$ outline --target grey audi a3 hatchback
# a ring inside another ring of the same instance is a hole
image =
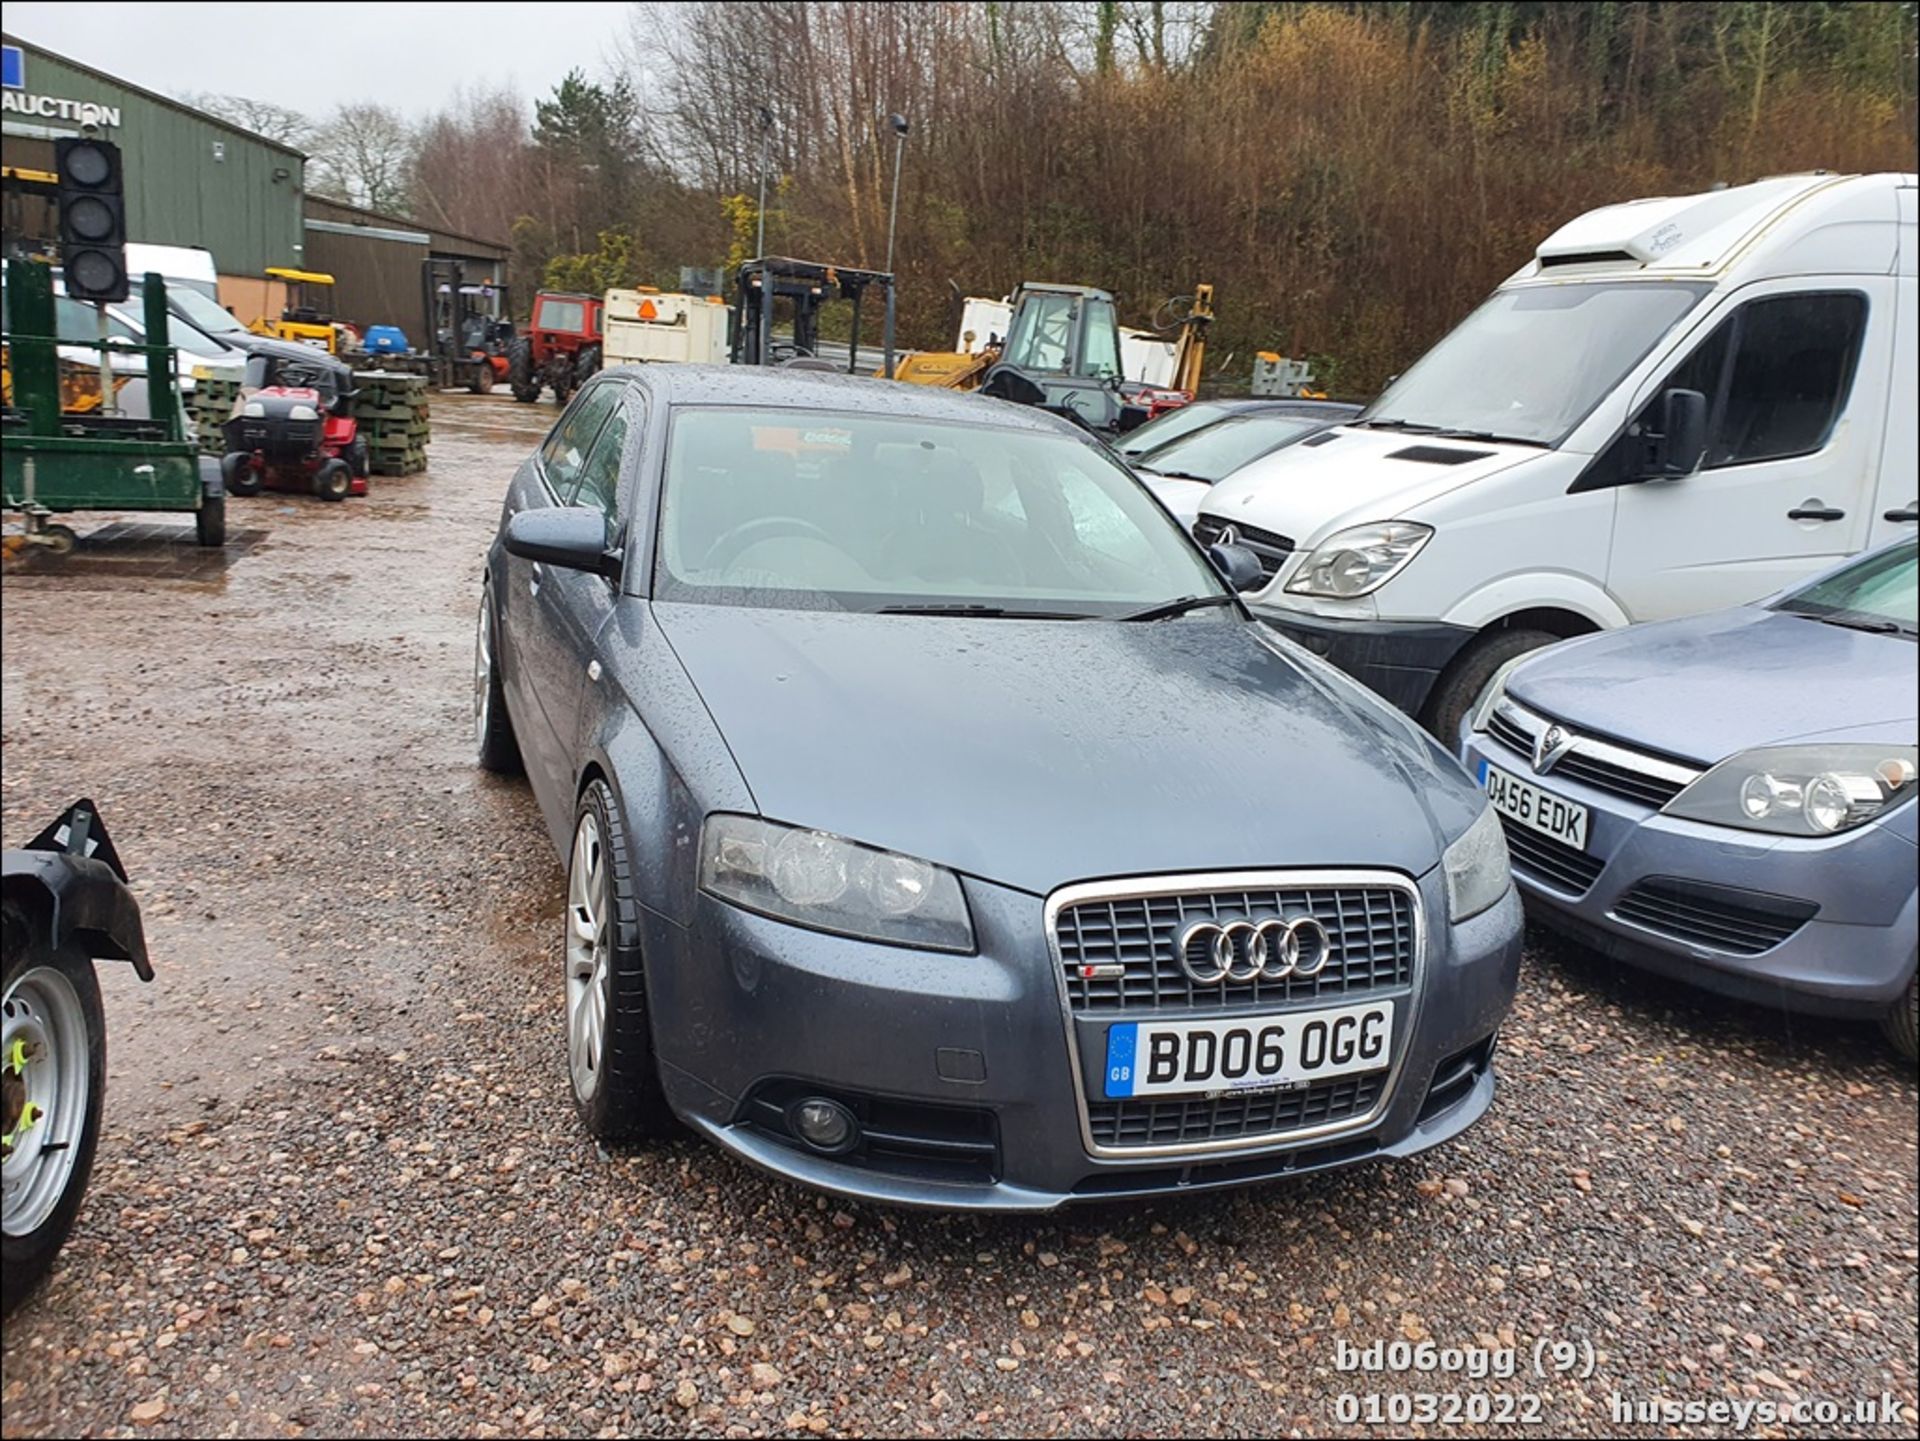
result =
[[[685,1125],[753,1164],[833,1192],[909,1205],[1038,1211],[1072,1201],[1215,1187],[1419,1151],[1460,1133],[1491,1104],[1494,1041],[1515,989],[1522,917],[1499,824],[1459,765],[1411,722],[1251,618],[1222,576],[1258,577],[1244,552],[1203,553],[1112,455],[1041,411],[887,382],[722,367],[660,366],[606,372],[589,383],[512,480],[481,588],[473,697],[480,763],[525,772],[568,873],[564,944],[568,1070],[582,1121],[600,1138],[645,1139]]]

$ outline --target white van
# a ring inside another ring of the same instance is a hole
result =
[[[1916,525],[1916,330],[1916,176],[1814,174],[1605,207],[1572,220],[1539,246],[1533,258],[1352,422],[1251,464],[1210,491],[1194,529],[1203,543],[1234,539],[1256,552],[1271,580],[1251,600],[1266,619],[1421,719],[1446,741],[1504,662],[1559,637],[1746,602]]]

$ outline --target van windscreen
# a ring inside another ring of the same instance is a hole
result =
[[[1710,289],[1704,285],[1643,282],[1517,287],[1495,293],[1387,389],[1356,424],[1390,425],[1414,431],[1445,430],[1545,446],[1556,446]]]

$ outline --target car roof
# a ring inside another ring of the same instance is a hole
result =
[[[604,372],[634,380],[670,406],[756,406],[829,412],[869,412],[888,417],[934,420],[1045,433],[1083,434],[1069,422],[1039,409],[969,393],[853,375],[763,367],[672,363],[616,367]]]

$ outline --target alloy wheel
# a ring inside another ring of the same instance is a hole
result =
[[[575,1095],[583,1102],[591,1100],[599,1087],[608,1012],[611,936],[610,872],[601,827],[592,811],[582,813],[576,832],[569,869],[566,968],[569,1066]]]

